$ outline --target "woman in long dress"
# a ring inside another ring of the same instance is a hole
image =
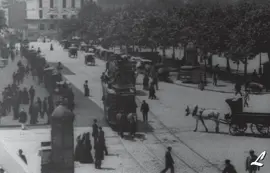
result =
[[[88,84],[88,80],[86,80],[84,84],[84,94],[87,98],[89,95],[89,89]]]

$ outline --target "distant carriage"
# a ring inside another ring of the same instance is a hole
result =
[[[255,129],[261,134],[264,136],[270,135],[270,113],[249,112],[243,112],[243,105],[242,98],[240,98],[236,100],[234,99],[227,99],[226,102],[229,106],[231,110],[230,122],[229,129],[230,134],[235,135],[239,135],[244,134],[248,127],[248,123],[252,132],[255,133]]]
[[[69,48],[69,57],[75,57],[75,59],[78,55],[78,48],[74,46],[70,47]]]
[[[91,64],[89,65],[94,66],[95,66],[95,59],[94,55],[96,54],[93,53],[86,53],[85,56],[85,65]]]

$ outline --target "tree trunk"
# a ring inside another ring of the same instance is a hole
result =
[[[230,60],[227,56],[226,58],[226,68],[227,72],[231,73]]]
[[[175,59],[175,46],[173,46],[173,48],[172,59],[176,60]]]
[[[247,68],[248,62],[247,64],[248,57],[245,57],[244,68],[244,77],[245,83],[247,80]]]

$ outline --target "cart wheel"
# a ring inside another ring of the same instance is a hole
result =
[[[244,134],[247,129],[247,124],[240,124],[239,128],[240,134]]]
[[[238,124],[230,124],[229,129],[230,134],[234,136],[240,133]]]
[[[257,127],[258,132],[265,136],[269,134],[270,134],[269,127],[268,125],[262,124],[256,124],[256,129]]]

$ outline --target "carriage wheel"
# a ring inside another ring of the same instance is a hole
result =
[[[238,124],[230,124],[229,129],[230,134],[233,135],[237,135],[244,134],[247,129],[247,125],[245,124],[240,125]]]
[[[256,129],[257,127],[258,132],[265,136],[269,134],[270,134],[270,130],[268,125],[264,124],[256,124]]]

